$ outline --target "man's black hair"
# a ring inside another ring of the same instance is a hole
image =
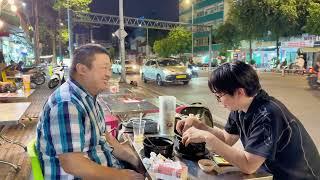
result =
[[[109,56],[110,58],[110,56],[107,50],[102,46],[98,44],[85,44],[76,49],[75,49],[74,53],[70,70],[70,73],[69,71],[71,78],[76,72],[76,65],[79,64],[79,63],[84,65],[90,69],[91,69],[92,63],[95,59],[95,54],[105,54]]]
[[[255,70],[249,65],[245,63],[240,61],[235,61],[237,62],[229,63],[225,63],[220,66],[212,73],[210,78],[208,82],[208,85],[210,89],[213,93],[226,93],[233,96],[235,92],[238,88],[242,88],[244,89],[247,96],[252,97],[256,95],[261,88],[261,87],[258,76]]]

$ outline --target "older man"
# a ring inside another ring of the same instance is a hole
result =
[[[70,72],[70,79],[63,84],[50,96],[43,109],[37,127],[37,142],[36,147],[39,153],[40,161],[45,179],[76,179],[80,178],[87,179],[143,179],[142,175],[132,170],[124,169],[120,160],[126,161],[136,167],[140,162],[132,150],[128,145],[121,144],[106,132],[103,110],[96,98],[99,93],[106,89],[108,81],[111,75],[111,64],[109,56],[107,52],[102,46],[94,44],[87,44],[75,50]]]

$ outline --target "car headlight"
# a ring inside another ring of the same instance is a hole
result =
[[[163,69],[163,73],[166,75],[170,75],[171,73],[172,72],[166,69]]]
[[[137,65],[133,65],[132,68],[134,69],[138,69]]]
[[[192,72],[189,68],[186,70],[187,74],[192,74]]]

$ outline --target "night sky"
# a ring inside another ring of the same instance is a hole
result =
[[[124,0],[124,16],[135,17],[140,17],[144,16],[147,19],[158,19],[170,21],[179,21],[179,11],[178,4],[179,0]],[[106,14],[117,15],[119,14],[119,0],[93,0],[91,7],[91,12]],[[120,27],[116,26],[108,26],[110,25],[98,28],[94,30],[94,38],[101,40],[101,39],[106,40],[111,39],[111,33],[115,31]],[[129,32],[133,29],[125,28]]]

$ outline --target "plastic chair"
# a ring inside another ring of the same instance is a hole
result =
[[[34,139],[28,144],[27,149],[28,155],[31,161],[31,162],[33,177],[34,180],[44,180],[44,179],[40,163],[37,152],[35,145],[36,143],[36,139]]]

